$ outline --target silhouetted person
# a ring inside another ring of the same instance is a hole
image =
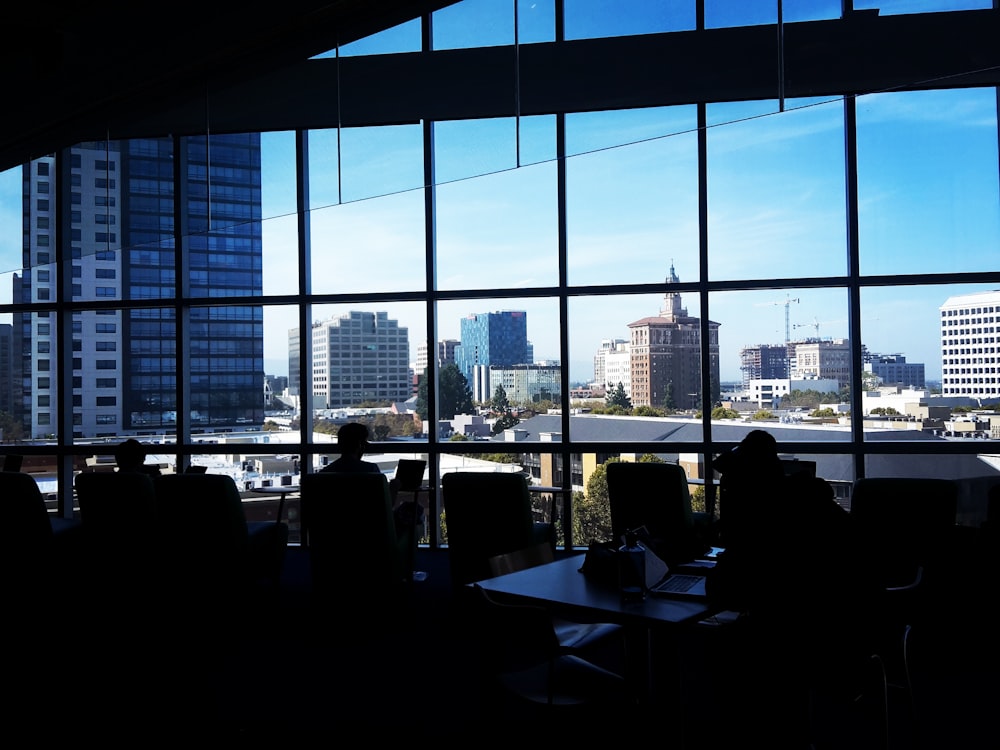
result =
[[[821,692],[839,698],[859,680],[871,651],[870,627],[879,602],[875,580],[866,572],[864,555],[850,515],[836,503],[832,488],[825,480],[804,475],[785,477],[773,436],[762,430],[752,430],[736,448],[720,457],[720,534],[723,551],[708,579],[708,593],[713,606],[741,613],[720,653],[724,678],[720,688],[729,718],[724,724],[733,734],[726,739],[745,742],[756,740],[770,747],[809,748],[810,700]]]
[[[145,464],[146,454],[145,446],[137,440],[130,438],[119,444],[115,450],[115,458],[117,466],[119,472],[136,472],[145,473],[154,476],[161,475],[158,467]]]
[[[344,425],[337,432],[337,442],[341,452],[340,457],[323,468],[322,472],[347,472],[380,473],[381,469],[375,463],[363,460],[363,457],[368,445],[370,435],[367,425],[352,422]]]

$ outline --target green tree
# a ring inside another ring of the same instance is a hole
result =
[[[895,408],[891,407],[877,407],[872,409],[870,413],[874,415],[891,416],[900,414]]]
[[[608,407],[619,406],[626,410],[631,411],[632,407],[632,402],[625,390],[622,382],[619,382],[616,388],[606,395],[606,404]]]
[[[609,458],[605,463],[597,466],[587,482],[585,493],[573,493],[573,543],[585,545],[593,541],[611,541],[611,529],[610,508],[608,500],[606,465],[621,460],[617,458]]]
[[[831,418],[837,416],[837,414],[833,409],[829,407],[819,409],[815,409],[810,412],[809,416],[819,418]]]
[[[677,411],[677,407],[674,395],[674,389],[672,381],[671,381],[666,384],[663,401],[663,409],[667,414],[671,414]]]
[[[496,419],[491,431],[493,435],[497,435],[505,430],[513,427],[519,423],[520,419],[513,414],[511,410],[511,406],[504,388],[498,384],[490,403],[490,409]]]
[[[11,414],[5,411],[0,411],[0,432],[2,432],[2,438],[4,443],[15,443],[24,439],[25,432],[23,423],[14,418]]]
[[[438,419],[453,419],[455,415],[469,413],[473,410],[472,395],[467,380],[454,363],[447,363],[439,370],[438,389]],[[421,420],[428,420],[428,386],[426,372],[418,380],[418,391],[415,409]]]
[[[757,411],[753,414],[752,419],[756,421],[763,420],[767,420],[774,419],[774,415],[770,410],[762,409]]]

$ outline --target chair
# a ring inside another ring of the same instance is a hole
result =
[[[235,590],[246,590],[265,583],[276,584],[280,576],[286,550],[288,527],[284,522],[266,522],[255,525],[252,532],[246,520],[242,499],[234,479],[228,474],[168,474],[152,478],[156,495],[157,519],[165,573],[170,577],[181,575],[183,579],[196,584],[202,593],[210,592],[213,586],[231,587]]]
[[[613,540],[619,541],[626,531],[645,526],[654,553],[670,565],[690,561],[706,549],[695,530],[687,478],[683,468],[676,464],[660,462],[625,462],[615,461],[606,464],[609,506]]]
[[[475,628],[480,637],[481,668],[488,697],[486,703],[506,714],[503,700],[513,700],[517,705],[538,707],[540,713],[532,719],[554,718],[553,712],[572,710],[579,712],[578,719],[596,728],[615,726],[635,709],[635,703],[623,676],[561,646],[554,630],[549,612],[543,607],[508,602],[474,585],[478,607]]]
[[[387,478],[381,473],[320,473],[302,475],[301,483],[301,517],[304,542],[307,546],[314,600],[322,606],[328,601],[350,602],[352,607],[361,604],[381,610],[384,605],[394,606],[402,600],[412,568],[407,569],[408,545],[413,543],[413,535],[397,537]]]
[[[935,615],[936,605],[942,604],[947,596],[947,558],[956,521],[958,484],[948,479],[878,477],[857,479],[851,496],[850,516],[879,587],[884,594],[877,628],[880,654],[885,662],[890,685],[906,687],[903,666],[903,640],[906,626],[921,622]]]
[[[450,568],[453,587],[458,591],[470,583],[491,577],[490,559],[498,555],[532,547],[539,542],[548,542],[554,548],[554,530],[551,524],[536,523],[533,518],[531,501],[526,478],[523,474],[492,472],[452,472],[442,476],[442,491]]]
[[[3,470],[0,474],[0,528],[3,534],[3,541],[0,545],[0,560],[2,564],[3,587],[6,592],[14,589],[23,594],[32,594],[41,589],[35,588],[45,582],[52,568],[55,551],[55,537],[43,497],[35,479],[29,474]]]
[[[158,535],[155,489],[151,475],[138,472],[80,472],[73,482],[80,510],[83,547],[91,583],[101,586],[114,582],[134,590],[133,584],[149,586],[159,552],[156,542]]]

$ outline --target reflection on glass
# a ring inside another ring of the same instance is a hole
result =
[[[1000,186],[998,180],[997,102],[994,88],[874,94],[857,99],[859,248],[861,272],[865,274],[886,274],[977,271],[995,265],[996,249],[1000,244]]]
[[[672,439],[701,440],[700,423],[695,424],[689,419],[703,407],[701,368],[701,322],[696,295],[669,291],[663,295],[622,295],[572,298],[569,302],[571,380],[580,391],[571,395],[571,403],[589,408],[592,415],[661,417],[689,421],[696,430],[672,435]],[[581,441],[634,440],[650,439],[652,433],[638,423],[632,423],[636,430],[602,429],[595,419],[571,422],[572,439]],[[718,369],[717,327],[710,324],[713,373]],[[718,383],[717,372],[711,382]],[[576,435],[577,427],[585,432]],[[718,399],[713,394],[710,404]]]
[[[374,127],[345,128],[341,130],[341,145],[340,149],[341,169],[342,201],[347,202],[387,195],[402,191],[412,191],[424,187],[422,127],[418,124]]]
[[[776,114],[777,102],[745,102],[708,105],[709,120],[716,124],[708,129],[709,270],[711,279],[839,276],[847,271],[843,106],[839,102],[789,101],[785,112]]]
[[[685,281],[698,280],[698,203],[696,114],[694,106],[567,115],[567,152],[577,155],[567,159],[567,234],[569,282],[575,284],[620,283],[651,283],[667,277],[670,263],[674,263]]]

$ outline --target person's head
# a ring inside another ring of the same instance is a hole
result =
[[[146,455],[146,450],[142,443],[131,438],[124,441],[117,446],[115,450],[115,458],[117,466],[121,470],[132,470],[142,466],[145,461]]]
[[[338,445],[341,449],[342,454],[346,454],[355,455],[359,457],[363,454],[368,444],[369,436],[369,431],[366,425],[359,423],[349,423],[341,426],[337,433],[337,439]]]

